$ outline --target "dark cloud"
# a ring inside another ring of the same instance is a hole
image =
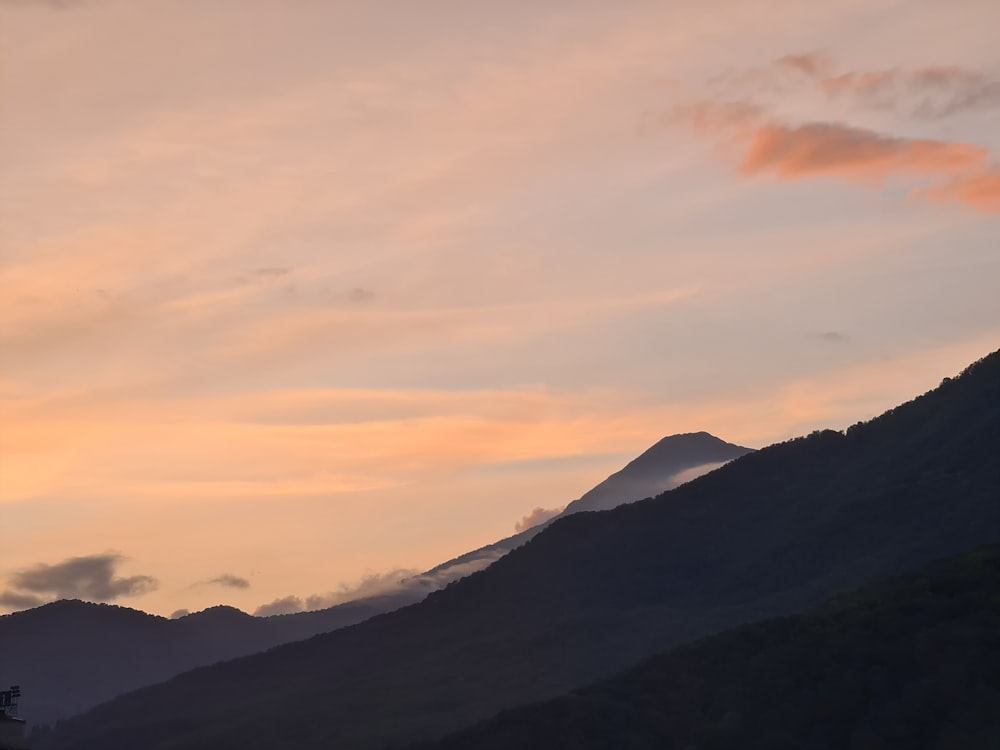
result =
[[[254,611],[254,615],[260,617],[265,617],[289,614],[305,611],[303,599],[293,595],[285,597],[277,599],[269,603],[259,607]]]
[[[187,616],[190,614],[190,610],[181,608],[175,611],[170,615],[170,619],[179,619]]]
[[[846,341],[849,339],[846,335],[836,331],[828,331],[812,334],[812,337],[824,341],[837,343]]]
[[[18,610],[31,608],[39,606],[45,603],[45,599],[29,594],[20,593],[13,591],[0,592],[0,607]]]
[[[514,524],[515,531],[519,533],[543,523],[555,517],[561,513],[564,508],[548,509],[537,507]]]
[[[289,274],[293,270],[289,267],[261,267],[253,270],[252,273],[256,276],[274,278],[281,277]]]
[[[206,584],[213,584],[233,588],[246,589],[250,587],[250,581],[242,577],[230,574],[223,574],[203,582]]]
[[[80,7],[86,4],[88,0],[0,0],[0,7],[29,8],[41,8],[53,10],[66,10]]]
[[[82,599],[100,602],[105,602],[124,597],[141,595],[156,588],[157,580],[149,576],[116,577],[116,568],[125,558],[114,553],[71,558],[55,564],[41,564],[18,571],[9,578],[10,589],[2,594],[6,601],[19,597],[38,602],[56,599]]]

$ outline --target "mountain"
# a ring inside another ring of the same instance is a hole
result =
[[[728,443],[706,432],[699,432],[665,437],[620,470],[568,505],[561,515],[568,515],[583,511],[608,510],[624,503],[652,497],[751,452],[751,449]]]
[[[423,599],[428,593],[486,566],[541,531],[539,526],[456,558],[405,581],[391,593],[336,606],[326,610],[259,618],[229,607],[216,607],[172,621],[120,606],[92,604],[79,601],[62,601],[0,617],[0,669],[25,688],[22,710],[36,724],[50,724],[132,690],[164,680],[192,668],[262,651],[271,647],[347,626]],[[649,497],[671,483],[678,474],[695,471],[750,451],[705,434],[669,436],[566,508],[566,512],[596,492],[604,503],[622,503]]]
[[[123,693],[164,680],[195,667],[261,651],[270,647],[364,621],[371,616],[415,602],[424,595],[409,591],[351,602],[320,611],[268,617],[254,617],[234,608],[219,606],[172,620],[125,607],[72,600],[63,600],[0,617],[0,674],[22,685],[21,711],[34,725],[48,724],[90,708]]]
[[[751,452],[752,449],[726,442],[706,432],[673,435],[665,437],[617,472],[611,475],[579,498],[569,503],[563,511],[553,518],[509,537],[467,553],[439,565],[420,576],[415,577],[414,582],[449,583],[486,567],[535,536],[556,519],[582,511],[605,510],[654,496],[719,467],[727,462]]]
[[[645,750],[649,748],[709,748],[839,750],[853,748],[931,750],[946,748],[1000,748],[1000,563],[1000,545],[935,563],[919,572],[837,598],[815,612],[741,627],[647,660],[622,675],[555,700],[505,712],[491,720],[441,741],[411,750]]]
[[[517,705],[550,698],[610,676],[650,655],[726,629],[818,605],[835,592],[911,569],[932,559],[1000,540],[1000,353],[994,353],[929,393],[845,432],[824,431],[756,451],[658,497],[598,513],[576,513],[561,519],[486,569],[430,595],[424,602],[339,630],[248,657],[188,672],[160,685],[129,694],[64,723],[54,737],[38,748],[123,750],[301,748],[364,749],[439,737]]]

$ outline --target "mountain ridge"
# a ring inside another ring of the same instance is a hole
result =
[[[758,748],[808,747],[812,750],[834,750],[857,747],[933,750],[943,747],[993,747],[1000,733],[1000,651],[996,627],[1000,619],[1000,544],[958,557],[935,561],[917,571],[832,598],[816,610],[730,630],[652,657],[611,678],[546,702],[513,709],[438,742],[411,746],[409,750],[642,750],[653,747]]]
[[[320,610],[257,617],[225,605],[217,605],[173,620],[115,604],[98,604],[75,600],[62,600],[0,617],[0,665],[26,688],[22,708],[35,724],[47,724],[83,711],[124,692],[160,682],[186,670],[253,653],[349,625],[415,603],[443,585],[481,569],[541,531],[540,526],[460,556],[404,581],[392,590]],[[657,471],[651,460],[644,469],[648,484],[667,481],[678,468],[689,469],[705,460],[750,450],[713,438],[711,449],[700,452],[684,444],[683,436],[669,436],[658,441],[660,461],[667,466]],[[641,499],[642,483],[632,485],[638,496],[627,495],[624,486],[618,489],[620,501]],[[128,654],[129,664],[116,667],[116,654]],[[684,456],[671,457],[670,446]]]
[[[844,432],[820,431],[756,451],[660,496],[599,513],[575,513],[560,519],[488,568],[430,595],[425,601],[351,627],[180,676],[167,683],[119,698],[67,723],[48,746],[63,749],[141,750],[298,747],[366,750],[396,743],[438,737],[515,705],[548,698],[611,675],[649,655],[740,624],[791,613],[820,603],[833,593],[906,570],[934,558],[1000,541],[1000,464],[1000,353],[993,353],[926,394]],[[202,703],[192,706],[186,695],[202,696]],[[268,718],[275,712],[283,717],[280,726]]]

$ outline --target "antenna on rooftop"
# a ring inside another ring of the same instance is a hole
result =
[[[12,718],[17,716],[18,698],[21,696],[20,685],[12,685],[8,691],[0,691],[0,714]]]
[[[21,695],[20,685],[12,685],[9,690],[0,691],[0,750],[26,750],[25,736],[26,724],[24,720],[17,717],[18,705],[18,700]]]

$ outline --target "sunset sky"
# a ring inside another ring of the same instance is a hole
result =
[[[334,598],[366,578],[425,568],[507,535],[532,508],[563,506],[666,434],[703,430],[752,448],[824,427],[843,428],[927,390],[1000,345],[1000,4],[993,0],[673,0],[669,2],[589,0],[0,0],[0,613],[76,592],[161,614],[227,602],[248,611],[285,596]]]

